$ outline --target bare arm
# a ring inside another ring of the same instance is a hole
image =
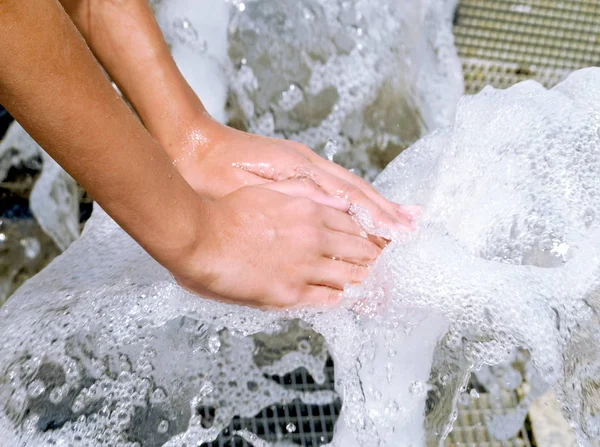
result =
[[[148,130],[167,151],[173,160],[178,155],[170,150],[176,147],[174,143],[204,109],[203,105],[181,74],[172,57],[147,0],[60,0],[98,59],[133,106]]]
[[[368,272],[366,265],[380,253],[378,247],[361,236],[360,229],[347,213],[349,203],[317,191],[311,194],[323,204],[286,195],[290,187],[310,191],[310,186],[297,180],[238,190],[211,203],[200,198],[174,168],[169,160],[112,88],[82,38],[57,0],[0,0],[0,101],[43,148],[94,196],[107,212],[155,258],[171,271],[182,285],[201,295],[231,302],[259,306],[290,306],[336,302],[345,283],[360,281]]]
[[[221,125],[212,120],[205,111],[201,102],[178,70],[151,10],[146,0],[61,0],[93,51],[136,110],[144,124],[172,160],[178,160],[177,168],[198,193],[204,196],[218,198],[245,185],[254,185],[298,176],[298,171],[308,176],[328,193],[344,197],[369,209],[375,220],[386,226],[396,226],[403,230],[412,229],[412,209],[403,208],[384,199],[365,181],[337,165],[321,158],[304,145],[294,142],[249,135]],[[267,179],[259,175],[266,167],[271,174]],[[243,173],[233,165],[241,165],[251,168]]]
[[[169,265],[187,248],[192,246],[199,226],[203,222],[198,222],[200,199],[173,167],[168,159],[113,89],[67,14],[56,0],[0,0],[0,101],[48,153],[86,188],[111,216],[158,260]]]

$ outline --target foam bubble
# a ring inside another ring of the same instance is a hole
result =
[[[376,185],[392,201],[422,204],[423,216],[415,233],[395,236],[361,286],[347,289],[343,307],[325,312],[308,309],[274,313],[211,302],[186,293],[98,208],[81,237],[63,255],[20,289],[0,312],[0,431],[8,445],[149,446],[193,444],[214,439],[235,415],[250,417],[266,406],[300,400],[308,403],[333,401],[337,396],[330,392],[302,392],[282,386],[269,378],[307,364],[318,379],[329,349],[336,366],[336,391],[344,402],[333,443],[335,447],[417,445],[438,442],[448,431],[471,370],[505,362],[521,347],[528,351],[536,372],[525,371],[526,379],[539,375],[539,386],[552,386],[582,445],[588,445],[600,435],[597,407],[597,385],[600,374],[598,303],[600,274],[600,227],[588,210],[600,210],[600,68],[578,71],[551,91],[529,81],[503,91],[489,89],[460,101],[454,124],[432,134],[401,154],[378,179]],[[488,422],[499,438],[507,436],[519,419],[512,417]],[[521,379],[512,370],[497,370],[506,387],[514,387]],[[319,332],[323,338],[296,337],[291,324]],[[522,417],[532,396],[518,405],[517,416]],[[264,340],[275,334],[275,350]]]
[[[232,65],[230,88],[234,106],[232,112],[234,120],[243,124],[253,133],[286,138],[299,141],[329,157],[327,142],[333,138],[338,144],[336,162],[357,169],[362,176],[373,176],[402,149],[408,146],[424,133],[450,121],[457,101],[463,90],[462,77],[451,31],[451,16],[457,1],[428,2],[420,0],[397,2],[362,0],[343,1],[321,0],[284,1],[280,0],[244,1],[244,8],[233,7],[229,32],[229,54]]]

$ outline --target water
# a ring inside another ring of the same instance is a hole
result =
[[[364,446],[435,445],[447,432],[470,372],[475,370],[481,382],[499,377],[508,389],[524,378],[503,366],[516,355],[527,353],[525,378],[536,387],[514,414],[488,423],[495,435],[507,438],[540,388],[553,387],[583,446],[598,438],[598,297],[600,233],[597,216],[599,207],[600,75],[597,69],[578,72],[550,92],[530,81],[504,92],[488,89],[475,97],[463,98],[454,112],[457,89],[450,36],[449,5],[442,2],[409,2],[405,9],[384,9],[388,2],[269,2],[234,2],[232,11],[214,4],[210,16],[180,0],[155,5],[179,66],[215,116],[225,121],[228,78],[234,100],[229,113],[254,131],[300,139],[320,150],[330,138],[338,143],[334,159],[371,176],[397,149],[433,127],[442,127],[401,154],[377,179],[376,186],[393,201],[422,204],[424,211],[417,233],[395,237],[361,287],[347,290],[343,307],[323,313],[316,310],[273,313],[218,304],[187,294],[98,208],[81,238],[45,270],[26,284],[0,311],[0,433],[10,446],[179,446],[214,439],[233,416],[250,417],[264,407],[297,399],[309,404],[332,402],[338,396],[329,392],[296,392],[266,378],[304,366],[318,383],[323,381],[328,349],[336,364],[336,390],[344,403],[332,445],[342,447]],[[318,331],[325,339],[283,341],[293,324],[288,319],[300,319],[302,328]],[[332,110],[313,122],[312,93],[319,108],[328,100]],[[241,37],[257,26],[262,27],[253,51]],[[281,20],[282,10],[307,22],[296,28]],[[265,341],[271,335],[283,349],[265,356]],[[305,41],[307,24],[318,26],[315,41]],[[256,445],[265,445],[250,432],[238,433]],[[386,110],[382,127],[373,116],[377,110]],[[282,63],[287,54],[289,63],[300,63],[299,71]],[[399,122],[407,126],[408,135],[397,133]],[[211,408],[215,416],[207,417],[202,408]]]
[[[325,354],[302,343],[276,361],[256,364],[254,339],[243,336],[255,332],[277,333],[287,328],[282,319],[296,317],[323,335],[336,366],[336,389],[344,402],[333,446],[386,446],[435,444],[447,431],[470,371],[486,363],[497,364],[509,360],[516,347],[527,348],[537,375],[558,393],[564,412],[574,426],[581,445],[589,445],[600,436],[597,415],[599,365],[597,316],[600,264],[600,227],[588,211],[598,209],[600,186],[600,69],[578,71],[550,92],[530,81],[501,92],[491,89],[460,101],[454,124],[427,137],[399,156],[375,182],[385,196],[400,202],[422,204],[424,211],[417,233],[397,237],[382,254],[368,279],[359,287],[347,290],[343,308],[328,311],[306,310],[279,314],[215,303],[187,294],[100,210],[96,210],[83,235],[68,251],[22,288],[0,312],[0,399],[6,403],[0,412],[0,429],[9,445],[72,445],[175,446],[213,439],[235,413],[247,418],[269,404],[300,399],[308,403],[332,401],[332,393],[301,393],[282,388],[264,376],[263,371],[284,373],[306,362],[315,372],[323,369]],[[215,416],[210,427],[196,410],[200,405],[215,407]],[[518,377],[508,374],[506,383],[513,387]]]
[[[336,141],[336,162],[355,170],[358,174],[371,179],[402,149],[407,147],[427,132],[450,122],[463,88],[460,64],[453,43],[451,19],[457,0],[428,1],[416,0],[391,2],[382,0],[260,0],[216,2],[180,0],[154,0],[155,10],[183,74],[202,99],[208,98],[207,108],[220,119],[224,116],[226,91],[229,86],[229,106],[226,110],[230,121],[254,133],[299,141],[328,157],[327,142],[331,139]],[[203,42],[203,55],[198,52],[198,42]]]

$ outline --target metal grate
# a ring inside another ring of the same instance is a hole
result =
[[[333,430],[341,409],[341,402],[339,399],[330,404],[320,405],[307,405],[298,400],[293,401],[287,405],[272,406],[264,409],[252,418],[242,418],[236,417],[214,442],[203,444],[203,447],[250,447],[249,443],[235,433],[241,430],[246,430],[269,442],[285,442],[308,447],[317,447],[331,442],[333,435]],[[271,375],[271,379],[288,388],[300,391],[310,392],[334,389],[334,368],[332,360],[328,360],[326,367],[326,380],[324,384],[320,385],[316,383],[303,367],[290,374],[280,377]],[[203,419],[210,423],[212,408],[202,407],[200,411]]]
[[[531,447],[527,430],[523,427],[516,438],[505,441],[498,441],[491,438],[486,428],[486,419],[491,416],[515,408],[518,402],[517,397],[514,393],[503,393],[501,405],[499,409],[494,409],[490,401],[490,395],[483,393],[476,398],[470,398],[469,402],[465,405],[459,405],[459,412],[452,431],[446,441],[446,447],[465,447],[469,446],[488,447]]]
[[[260,438],[269,442],[284,442],[288,445],[293,444],[308,447],[317,447],[329,443],[333,438],[333,430],[341,409],[341,402],[339,399],[331,404],[321,405],[308,405],[296,400],[287,405],[272,406],[264,409],[252,418],[242,418],[236,417],[214,442],[202,444],[202,447],[252,447],[249,443],[236,433],[243,430],[256,434]],[[514,393],[504,393],[501,405],[496,402],[492,407],[490,397],[482,392],[477,398],[471,397],[468,403],[459,405],[459,412],[452,431],[445,443],[445,447],[531,447],[527,431],[524,427],[515,439],[501,442],[491,439],[486,428],[485,421],[487,417],[516,407],[518,400]],[[330,359],[326,366],[326,382],[319,386],[303,368],[281,377],[275,376],[269,377],[282,385],[295,390],[309,392],[334,389],[334,366]],[[208,427],[214,414],[214,409],[202,406],[199,410]]]
[[[504,88],[526,79],[535,79],[547,87],[553,86],[573,70],[600,64],[600,1],[593,0],[460,0],[454,30],[457,47],[462,61],[467,93],[474,94],[487,85]]]
[[[459,55],[462,61],[466,92],[473,95],[487,85],[503,89],[526,79],[534,79],[549,88],[561,81],[572,70],[600,64],[600,0],[460,0],[455,21],[454,32]],[[236,431],[245,429],[270,442],[285,441],[304,446],[319,446],[330,442],[341,405],[340,401],[324,406],[306,406],[297,400],[288,405],[272,407],[263,410],[253,418],[236,418],[216,441],[205,447],[246,447],[251,445],[235,434]],[[491,439],[485,425],[485,418],[497,411],[490,406],[489,396],[483,393],[478,397],[459,407],[458,417],[446,442],[447,447],[479,446],[484,447],[531,447],[527,431],[523,428],[516,439],[500,442]],[[282,378],[279,383],[298,389],[313,391],[315,384],[305,370],[301,370]],[[517,402],[516,394],[505,394],[502,409],[514,408]],[[327,366],[328,378],[324,388],[333,389],[333,365],[330,361]]]

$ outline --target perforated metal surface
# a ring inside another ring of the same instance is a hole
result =
[[[446,447],[469,447],[473,446],[484,447],[530,447],[531,445],[527,431],[523,428],[516,438],[501,442],[491,438],[486,427],[486,419],[495,414],[501,413],[506,410],[514,408],[517,404],[517,396],[513,393],[504,393],[501,405],[491,406],[489,394],[481,393],[478,397],[470,399],[466,405],[459,405],[459,411],[457,419],[451,432],[446,442]]]
[[[235,418],[226,430],[224,430],[216,441],[203,445],[203,447],[247,447],[251,445],[235,433],[241,430],[246,430],[269,442],[285,442],[308,447],[316,447],[328,443],[332,440],[334,426],[341,408],[341,402],[339,399],[330,404],[320,405],[305,405],[297,399],[287,405],[274,406],[264,409],[253,418]],[[316,384],[310,375],[302,368],[282,377],[272,376],[271,379],[288,388],[308,392],[334,389],[334,370],[333,363],[330,359],[326,366],[326,381],[323,385]],[[212,409],[204,407],[200,409],[203,421],[210,425],[210,416],[214,413]]]
[[[555,85],[573,70],[600,64],[600,0],[460,0],[456,16],[454,30],[457,48],[462,61],[466,92],[470,94],[476,93],[488,84],[502,89],[527,79],[535,79],[547,87]],[[207,447],[243,447],[251,445],[234,434],[237,430],[246,429],[269,441],[285,441],[304,446],[317,446],[328,443],[332,438],[334,425],[341,406],[341,402],[323,406],[307,406],[296,401],[289,405],[265,409],[253,418],[247,419],[237,418],[221,436]],[[527,431],[523,428],[517,438],[502,442],[491,440],[485,425],[485,418],[494,412],[486,394],[481,394],[479,398],[470,400],[467,405],[460,406],[458,417],[446,442],[447,447],[477,446],[482,447],[531,447]],[[282,383],[297,389],[314,390],[315,384],[305,371],[298,371],[282,379]],[[504,409],[513,408],[518,400],[514,394],[506,394],[502,405]],[[328,363],[328,380],[324,388],[333,390],[333,365]],[[287,431],[290,423],[295,427],[295,431]]]
[[[475,93],[488,84],[500,88],[504,88],[526,79],[534,79],[549,87],[553,86],[573,70],[600,64],[600,0],[460,0],[454,30],[457,47],[462,60],[467,93]]]
[[[296,399],[288,405],[274,406],[264,409],[253,418],[242,418],[236,417],[214,442],[205,444],[201,447],[248,447],[252,445],[235,433],[246,430],[269,442],[310,447],[316,447],[329,443],[333,437],[333,430],[341,408],[341,400],[336,400],[333,404],[319,405],[306,405]],[[515,407],[518,401],[515,393],[505,393],[501,403],[493,406],[488,395],[482,392],[478,397],[471,397],[467,403],[459,405],[459,413],[453,429],[445,443],[446,447],[532,447],[527,433],[524,427],[516,438],[501,442],[491,439],[486,427],[486,419],[494,414],[498,414]],[[303,368],[283,377],[270,377],[284,386],[300,391],[334,390],[334,371],[332,362],[328,361],[326,368],[328,380],[322,385],[316,384]],[[208,407],[199,408],[203,425],[210,426],[214,410]]]

